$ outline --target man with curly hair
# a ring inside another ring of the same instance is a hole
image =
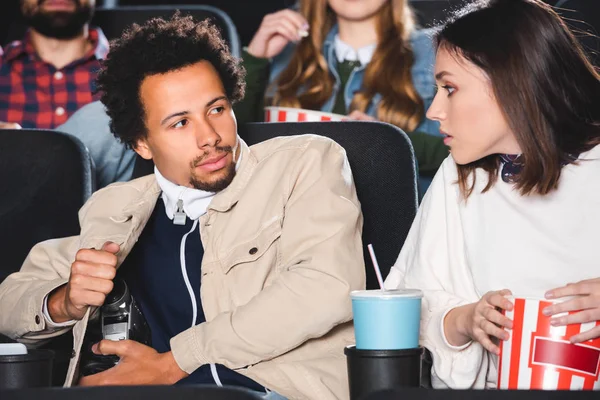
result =
[[[82,344],[91,311],[102,305],[116,278],[125,280],[147,320],[152,332],[152,348],[130,340],[116,342],[104,340],[92,346],[93,353],[121,357],[116,367],[79,379],[81,385],[202,383],[241,386],[264,394],[268,398],[336,399],[349,397],[343,348],[353,342],[349,292],[366,286],[361,243],[362,216],[345,151],[332,140],[312,135],[277,138],[249,147],[239,138],[232,104],[244,96],[244,73],[213,25],[177,15],[168,21],[156,19],[132,28],[114,43],[97,81],[115,135],[144,158],[154,160],[156,173],[130,182],[113,184],[95,193],[80,212],[81,235],[36,244],[19,272],[8,277],[0,286],[0,332],[25,343],[33,343],[73,331],[75,347],[65,385],[76,383]]]

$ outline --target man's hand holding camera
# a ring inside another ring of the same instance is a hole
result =
[[[89,249],[82,249],[77,252],[75,259],[71,266],[71,272],[68,283],[53,291],[48,298],[48,311],[53,321],[58,323],[73,320],[81,320],[90,306],[99,307],[103,305],[107,296],[113,288],[113,280],[116,275],[117,259],[116,255],[120,248],[118,244],[111,242],[106,242],[101,250]],[[103,340],[93,346],[94,353],[101,355],[117,355],[120,359],[118,365],[100,373],[82,378],[80,384],[84,386],[111,385],[173,384],[188,375],[179,368],[171,352],[160,354],[150,347],[131,340],[115,341]]]

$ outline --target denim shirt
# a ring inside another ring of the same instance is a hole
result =
[[[424,102],[424,109],[426,112],[432,102],[435,95],[435,83],[433,70],[435,61],[435,53],[432,43],[430,30],[416,30],[411,34],[410,43],[414,56],[414,63],[411,70],[412,79],[416,90]],[[323,54],[328,64],[329,69],[334,77],[335,83],[332,94],[322,107],[321,111],[328,112],[332,111],[340,85],[340,80],[337,70],[337,58],[335,52],[334,38],[338,32],[337,24],[331,30],[324,41]],[[344,89],[345,108],[349,107],[355,92],[361,90],[366,65],[356,67],[350,76]],[[281,53],[272,60],[269,82],[273,82],[277,77],[288,65],[294,50],[295,44],[291,42]],[[439,135],[439,123],[424,118],[415,130],[434,135]],[[383,97],[379,94],[375,94],[371,103],[367,110],[367,115],[376,116],[377,106]]]

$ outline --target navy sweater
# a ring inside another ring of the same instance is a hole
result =
[[[128,285],[148,323],[152,334],[152,347],[161,353],[170,351],[170,339],[190,327],[205,322],[200,296],[201,272],[201,265],[204,252],[198,226],[189,234],[194,222],[187,217],[185,225],[176,225],[166,215],[164,203],[160,197],[153,212],[138,241],[125,261],[123,266],[118,272]],[[218,377],[223,385],[240,386],[259,391],[265,391],[263,387],[254,381],[222,365],[216,364]],[[216,384],[209,365],[203,365],[179,383],[185,384]],[[193,312],[192,300],[184,279],[180,258],[180,250],[182,239],[186,233],[185,257],[186,271],[197,308],[197,316],[192,325]]]

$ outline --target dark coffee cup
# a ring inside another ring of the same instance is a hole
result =
[[[19,389],[24,388],[47,387],[51,386],[52,382],[52,368],[54,356],[54,352],[50,350],[30,349],[28,354],[14,355],[0,355],[0,389]]]
[[[350,393],[350,400],[362,400],[373,393],[383,391],[409,387],[418,388],[421,382],[421,359],[423,352],[423,348],[396,350],[359,350],[352,346],[347,346],[344,351],[346,355]]]

